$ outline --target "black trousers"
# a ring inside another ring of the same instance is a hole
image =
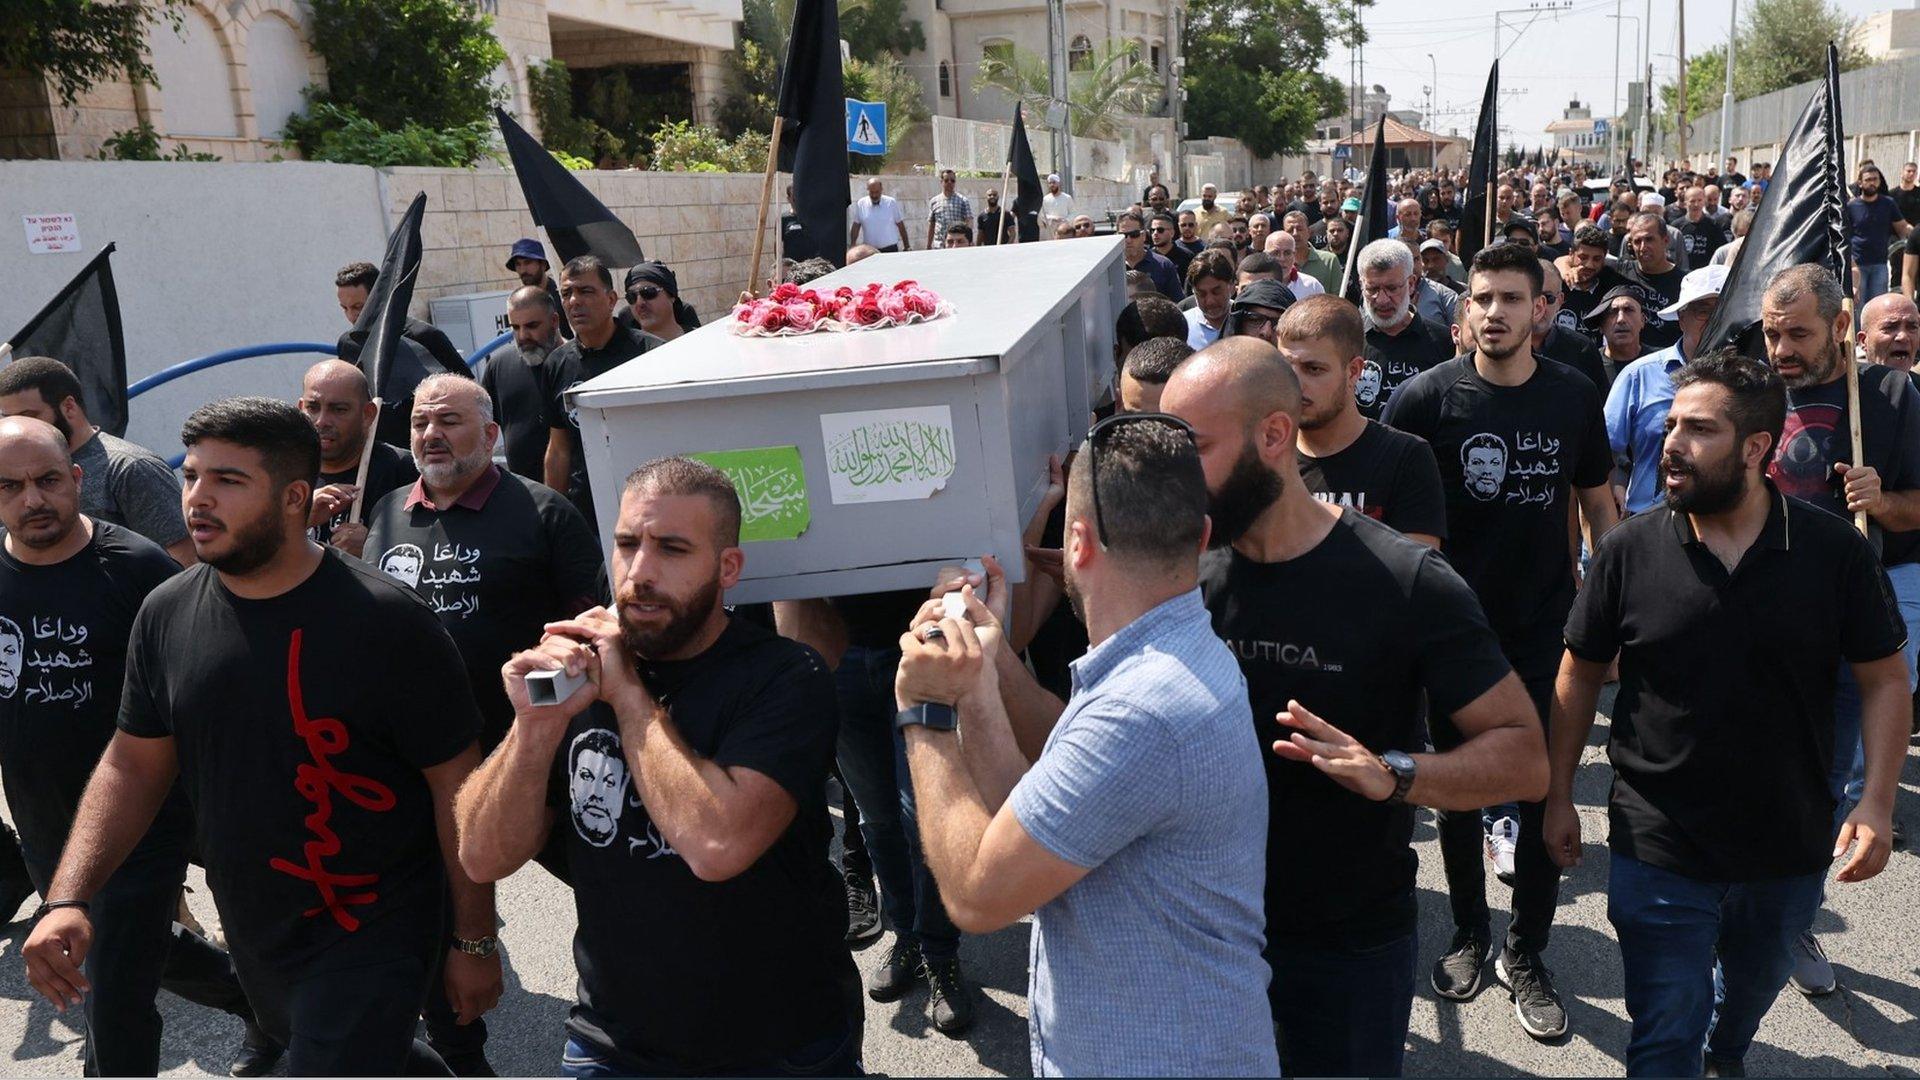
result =
[[[240,973],[259,1012],[258,1023],[267,1033],[287,1047],[287,1069],[290,1076],[445,1076],[452,1075],[435,1052],[413,1037],[431,977],[438,975],[437,967],[421,956],[402,956],[354,967],[299,973],[249,970],[244,964]]]
[[[1511,919],[1505,941],[1508,951],[1537,953],[1546,949],[1558,901],[1561,871],[1548,854],[1543,838],[1543,802],[1521,802],[1516,852]],[[1435,812],[1453,919],[1457,929],[1478,933],[1485,940],[1491,940],[1483,851],[1484,835],[1480,810]],[[1515,666],[1546,728],[1557,665],[1557,656],[1553,667],[1541,662]],[[1430,733],[1436,750],[1444,753],[1465,741],[1447,718],[1430,717]]]

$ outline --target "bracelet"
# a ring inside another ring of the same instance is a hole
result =
[[[76,908],[85,913],[90,913],[90,905],[88,901],[77,899],[45,901],[35,909],[32,918],[36,921],[51,911],[62,908]]]

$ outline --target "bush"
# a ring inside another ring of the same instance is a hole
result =
[[[99,160],[212,162],[221,160],[216,154],[189,151],[185,145],[176,143],[171,151],[163,154],[159,137],[150,122],[144,120],[135,128],[118,131],[104,140],[99,156]]]
[[[586,169],[600,161],[618,162],[626,158],[628,144],[592,119],[577,115],[574,108],[572,74],[563,61],[552,60],[529,67],[530,105],[539,125],[542,144],[557,156],[587,161]]]
[[[729,172],[759,173],[764,171],[769,142],[767,133],[748,132],[730,143],[715,127],[682,121],[661,124],[653,136],[652,168],[662,171]]]
[[[349,107],[316,101],[307,115],[290,118],[285,136],[299,146],[307,159],[374,166],[419,166],[466,167],[492,154],[493,129],[490,121],[478,121],[450,129],[436,129],[409,122],[396,129],[385,128]]]

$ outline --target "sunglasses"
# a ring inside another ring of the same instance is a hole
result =
[[[1103,548],[1107,547],[1107,535],[1099,489],[1099,456],[1101,447],[1113,431],[1124,425],[1138,423],[1160,423],[1182,433],[1197,447],[1197,439],[1191,425],[1179,417],[1163,412],[1139,412],[1135,413],[1117,413],[1095,424],[1089,431],[1087,436],[1089,463],[1089,484],[1096,522],[1097,538]]]
[[[1247,311],[1238,316],[1238,326],[1241,333],[1251,335],[1256,333],[1268,326],[1276,324],[1278,320],[1272,317],[1252,311]]]
[[[1139,237],[1143,235],[1143,231],[1139,229],[1131,229],[1129,230],[1120,230],[1120,235],[1124,238],[1130,239]]]
[[[635,297],[651,302],[656,299],[663,293],[659,287],[652,285],[642,285],[635,288],[629,295],[630,300]]]

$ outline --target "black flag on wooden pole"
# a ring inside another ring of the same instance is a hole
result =
[[[1390,218],[1386,209],[1387,173],[1383,115],[1377,123],[1367,175],[1361,198],[1361,211],[1354,224],[1342,277],[1341,296],[1364,310],[1357,264],[1359,252],[1370,242],[1386,237],[1390,225]]]
[[[811,244],[835,266],[843,266],[847,244],[847,209],[851,201],[846,130],[846,103],[841,60],[837,7],[835,0],[797,0],[776,110],[782,120],[779,151],[779,169],[791,172],[795,212]]]
[[[646,260],[632,230],[584,186],[580,180],[505,112],[495,108],[496,118],[533,221],[546,230],[561,265],[577,256],[593,254],[609,267],[631,267]]]
[[[124,435],[128,420],[128,405],[125,348],[120,312],[109,259],[116,246],[110,242],[38,313],[8,341],[15,358],[32,355],[51,357],[65,364],[80,382],[89,419],[114,436]]]

